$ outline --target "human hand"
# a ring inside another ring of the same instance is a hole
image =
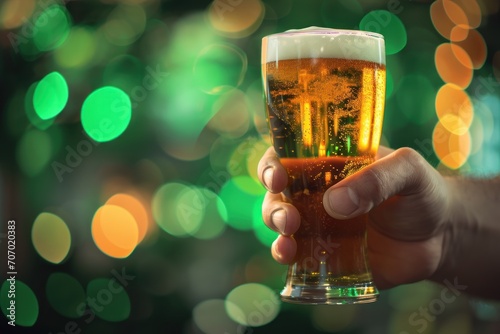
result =
[[[337,219],[349,219],[368,212],[369,221],[367,233],[368,257],[374,281],[378,287],[382,289],[426,279],[433,275],[439,267],[443,253],[443,239],[446,226],[450,219],[450,191],[446,180],[415,151],[406,147],[395,151],[381,147],[377,157],[377,161],[336,184],[326,191],[323,198],[324,207],[328,214]],[[296,243],[292,236],[300,226],[300,214],[281,192],[286,188],[288,180],[287,172],[280,163],[273,148],[269,148],[259,162],[258,173],[261,181],[268,190],[263,205],[263,218],[267,226],[280,233],[271,249],[274,259],[280,263],[285,264],[293,262],[296,252]]]

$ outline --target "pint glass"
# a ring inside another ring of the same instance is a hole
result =
[[[378,298],[378,291],[373,283],[366,256],[366,215],[347,220],[337,220],[328,215],[323,206],[323,195],[328,188],[374,161],[381,137],[385,97],[385,50],[383,36],[369,32],[315,28],[289,31],[264,37],[262,43],[262,60],[263,82],[270,130],[272,142],[281,162],[288,172],[288,185],[284,193],[287,200],[297,208],[301,216],[301,226],[293,236],[297,244],[297,253],[293,263],[289,266],[286,283],[281,295],[283,301],[310,304],[343,304],[372,302]]]

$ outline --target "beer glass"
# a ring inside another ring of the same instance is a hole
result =
[[[328,188],[374,161],[381,135],[385,98],[385,43],[382,35],[370,32],[330,29],[313,27],[307,29],[293,30],[264,37],[262,41],[262,71],[268,121],[273,145],[288,174],[288,185],[284,193],[287,200],[297,208],[301,216],[301,226],[293,236],[297,244],[297,253],[293,264],[289,266],[285,287],[280,294],[283,301],[305,304],[348,304],[374,302],[378,296],[378,291],[373,282],[366,256],[366,233],[367,215],[347,220],[337,220],[328,215],[323,206],[323,195]]]

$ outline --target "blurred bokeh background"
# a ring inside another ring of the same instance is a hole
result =
[[[187,0],[183,1],[135,0],[69,1],[58,0],[1,0],[0,5],[0,201],[1,307],[5,316],[9,300],[7,296],[7,220],[16,221],[16,329],[7,325],[8,318],[1,316],[1,333],[196,333],[219,334],[266,333],[500,333],[500,311],[499,304],[467,297],[463,291],[443,299],[443,287],[426,281],[382,292],[379,302],[363,306],[311,307],[283,304],[276,297],[284,283],[286,267],[273,262],[268,248],[276,235],[263,225],[260,210],[265,191],[256,178],[256,164],[269,143],[261,85],[260,48],[262,36],[289,29],[313,26],[368,30],[383,33],[387,44],[387,99],[382,143],[390,147],[412,146],[442,172],[485,177],[500,173],[500,5],[497,0],[443,0],[432,2],[397,0]]]

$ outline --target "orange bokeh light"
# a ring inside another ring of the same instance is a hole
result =
[[[215,0],[211,5],[208,11],[208,18],[213,27],[220,32],[231,37],[239,38],[248,36],[256,30],[260,25],[264,17],[265,8],[261,0],[238,0],[225,2]]]
[[[119,206],[106,204],[98,209],[93,218],[91,231],[94,242],[101,251],[107,255],[116,258],[126,258],[131,254],[137,245],[139,233],[137,223],[131,213]]]
[[[465,28],[470,28],[468,17],[460,6],[450,0],[437,0],[431,5],[430,10],[431,19],[434,26],[439,33],[444,37],[449,40],[451,39],[451,35],[452,31],[455,26],[459,26]]]
[[[150,225],[150,220],[147,212],[143,203],[136,198],[130,195],[122,193],[117,194],[109,198],[106,204],[111,205],[115,205],[121,207],[129,212],[134,218],[138,228],[138,244],[143,240],[147,233]]]
[[[469,131],[467,131],[463,134],[459,135],[452,133],[445,128],[441,122],[438,122],[435,127],[433,134],[433,146],[436,154],[443,164],[452,169],[458,169],[466,163],[471,151],[471,139]]]
[[[460,46],[449,43],[443,43],[437,47],[435,54],[435,63],[438,73],[445,83],[452,83],[464,89],[468,87],[472,79],[473,73],[473,67],[472,62],[468,54]]]
[[[468,55],[472,63],[472,68],[477,69],[481,68],[484,64],[486,60],[487,52],[487,48],[486,43],[482,35],[476,30],[470,30],[467,36],[464,40],[460,41],[454,42],[455,45],[452,48],[457,57],[460,61],[460,49],[455,46],[461,47]],[[463,65],[470,66],[467,59]]]
[[[482,18],[481,9],[479,5],[476,0],[454,0],[453,2],[459,6],[463,11],[463,12],[467,17],[469,28],[476,28],[480,26]]]
[[[468,131],[473,119],[474,112],[472,103],[467,93],[457,86],[452,84],[446,84],[440,88],[436,96],[435,104],[437,116],[444,127],[453,134],[460,135]]]

